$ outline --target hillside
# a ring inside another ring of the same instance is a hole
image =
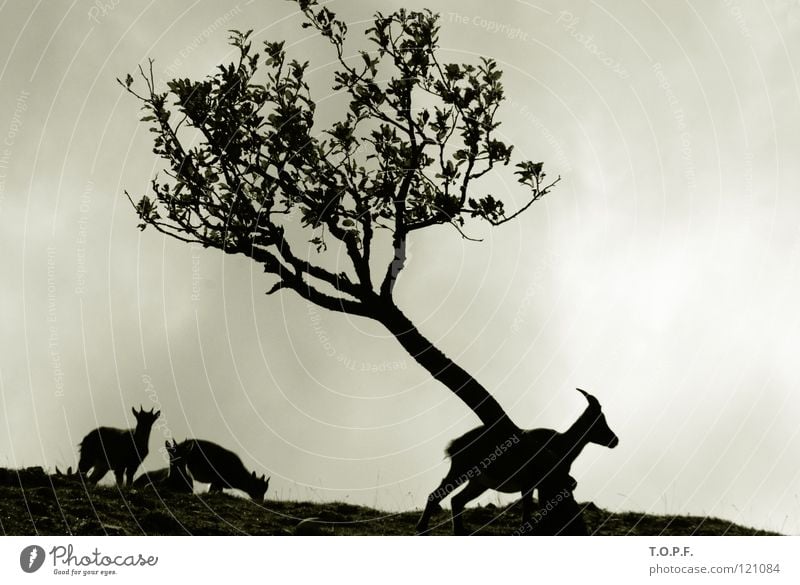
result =
[[[273,501],[257,504],[245,499],[224,494],[189,495],[155,491],[151,488],[121,491],[114,487],[98,487],[87,490],[76,480],[59,476],[25,475],[3,470],[4,479],[0,484],[0,535],[282,535],[295,533],[333,535],[412,535],[420,512],[390,513],[345,503],[320,503]],[[762,535],[770,533],[740,526],[716,518],[658,516],[635,513],[612,513],[587,503],[584,510],[585,521],[591,532],[598,535]],[[465,516],[466,525],[481,535],[510,535],[518,528],[520,515],[516,505],[502,508],[490,506],[467,509]],[[449,509],[435,517],[433,534],[450,534]],[[310,518],[319,519],[313,522],[299,522]]]

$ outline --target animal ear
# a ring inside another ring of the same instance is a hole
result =
[[[131,410],[134,416],[138,418],[139,412],[138,414],[135,408],[136,407],[131,407]]]

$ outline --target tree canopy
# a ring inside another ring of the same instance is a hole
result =
[[[442,63],[438,57],[439,16],[431,12],[399,10],[387,15],[377,13],[366,32],[369,48],[351,51],[346,48],[347,25],[315,0],[295,0],[305,18],[302,26],[317,30],[330,44],[337,60],[331,89],[346,96],[347,106],[338,119],[321,129],[317,124],[317,106],[307,79],[309,63],[287,57],[284,42],[266,40],[255,49],[252,32],[232,32],[230,39],[238,57],[203,80],[175,79],[157,88],[152,66],[140,68],[141,82],[129,75],[119,83],[139,99],[154,139],[154,153],[166,161],[163,177],[152,179],[152,193],[132,199],[144,230],[148,225],[174,238],[250,257],[277,278],[269,293],[287,289],[324,308],[375,319],[387,326],[416,360],[461,397],[487,424],[507,417],[485,389],[425,339],[395,305],[392,292],[405,263],[407,239],[413,232],[438,225],[451,225],[464,238],[466,221],[476,219],[498,226],[515,218],[548,192],[561,179],[547,180],[542,163],[524,160],[513,163],[514,175],[527,194],[524,205],[510,212],[491,192],[475,192],[480,179],[511,163],[513,147],[498,137],[497,112],[504,99],[502,74],[494,60],[484,57],[473,63]],[[337,272],[326,266],[324,251],[335,246],[344,251],[351,266]],[[391,242],[389,257],[379,258],[373,254],[380,236]]]

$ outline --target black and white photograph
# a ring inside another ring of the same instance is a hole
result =
[[[409,536],[435,547],[455,536],[624,537],[759,537],[800,535],[800,0],[429,1],[212,0],[3,0],[0,15],[0,534],[11,537],[146,536]],[[24,572],[68,562],[73,550],[21,539],[11,552]],[[781,564],[761,554],[756,572],[779,583]]]

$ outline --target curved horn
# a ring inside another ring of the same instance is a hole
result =
[[[579,388],[575,388],[582,394],[583,394],[585,398],[586,398],[590,405],[594,406],[599,407],[599,401],[593,396],[587,392]]]

